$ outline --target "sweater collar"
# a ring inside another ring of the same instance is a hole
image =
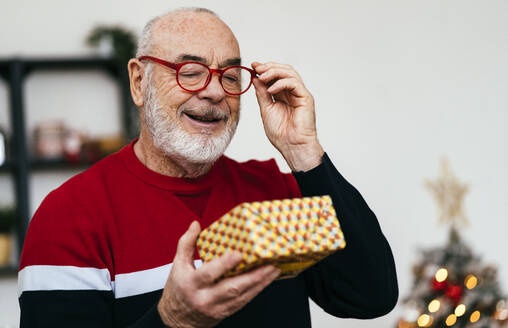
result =
[[[198,192],[207,189],[216,182],[219,176],[224,156],[221,156],[214,164],[208,173],[204,175],[194,179],[173,177],[164,175],[154,171],[145,166],[137,157],[134,151],[134,145],[138,138],[136,138],[121,150],[119,154],[129,171],[140,179],[147,183],[163,189],[173,190],[177,190],[180,192]]]

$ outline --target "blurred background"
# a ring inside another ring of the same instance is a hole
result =
[[[413,290],[413,283],[426,275],[413,268],[417,263],[431,271],[439,269],[440,263],[423,263],[419,250],[446,246],[450,226],[438,224],[439,207],[434,196],[425,185],[426,178],[436,182],[441,174],[440,160],[447,157],[450,170],[469,190],[463,197],[463,209],[470,223],[456,225],[464,245],[479,257],[470,263],[487,266],[497,272],[496,296],[490,304],[500,311],[505,305],[498,301],[508,287],[507,233],[508,229],[508,2],[503,0],[483,2],[466,0],[428,1],[376,0],[299,2],[291,1],[108,1],[90,0],[85,2],[2,0],[0,15],[0,209],[0,327],[16,327],[20,324],[16,274],[20,248],[28,220],[48,193],[101,157],[116,150],[135,135],[136,109],[131,106],[126,92],[125,69],[112,40],[129,38],[127,31],[138,37],[143,26],[152,17],[182,6],[201,6],[214,10],[231,28],[239,40],[245,65],[255,61],[276,61],[293,65],[315,97],[319,139],[337,168],[361,193],[377,216],[382,229],[390,243],[396,260],[400,292],[399,304],[391,313],[381,318],[366,321],[334,318],[312,304],[312,319],[314,327],[416,327],[416,319],[427,310],[415,303],[402,302]],[[265,137],[254,92],[250,90],[242,97],[242,115],[237,133],[225,154],[238,160],[275,158],[282,170],[289,171],[283,159]],[[113,34],[104,33],[95,47],[86,43],[87,37],[99,26],[122,26]],[[461,286],[461,295],[447,291],[450,300],[460,301],[470,288]],[[427,284],[432,292],[439,293],[440,284]],[[431,326],[431,321],[418,321],[418,326]]]

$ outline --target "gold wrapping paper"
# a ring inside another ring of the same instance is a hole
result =
[[[228,252],[236,250],[243,254],[243,261],[224,276],[231,276],[247,271],[264,264],[272,264],[281,269],[281,274],[278,279],[294,277],[308,267],[332,253],[345,247],[345,240],[330,197],[326,195],[319,197],[309,197],[259,202],[243,203],[234,208],[201,232],[198,238],[197,245],[199,254],[203,261],[207,262]]]

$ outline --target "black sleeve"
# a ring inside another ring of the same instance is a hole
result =
[[[146,327],[155,328],[171,328],[163,323],[159,313],[157,309],[158,301],[150,310],[146,312],[144,316],[142,317],[133,325],[128,326],[128,328],[142,328]]]
[[[42,291],[24,291],[19,299],[21,311],[20,324],[20,328],[61,328],[88,328],[92,327],[99,328],[112,328],[116,326],[113,319],[113,307],[114,297],[112,291],[82,290],[58,290]],[[157,303],[138,320],[133,324],[127,328],[168,328],[162,322],[157,309]]]
[[[346,245],[344,249],[329,256],[303,273],[308,293],[312,300],[328,313],[338,317],[359,318],[371,318],[383,315],[391,311],[397,302],[398,296],[398,287],[394,261],[390,247],[381,230],[375,215],[370,209],[358,191],[342,177],[325,153],[319,166],[307,172],[292,172],[295,178],[303,196],[330,195],[345,236]]]
[[[71,328],[92,327],[113,327],[113,296],[111,291],[87,290],[37,290],[35,291],[24,291],[19,299],[19,303],[21,311],[20,322],[20,328],[46,328],[73,327]]]

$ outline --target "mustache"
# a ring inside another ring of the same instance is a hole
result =
[[[179,116],[185,113],[190,115],[212,120],[223,120],[227,122],[229,118],[229,115],[218,108],[214,106],[209,106],[202,108],[197,108],[183,107],[179,109]]]

